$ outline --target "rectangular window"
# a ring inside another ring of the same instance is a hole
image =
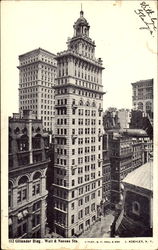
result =
[[[72,215],[71,218],[71,224],[75,223],[74,222],[74,215]]]
[[[73,190],[72,193],[72,198],[74,198],[75,194]]]
[[[75,204],[74,206],[74,201],[71,205],[71,209],[74,210]]]

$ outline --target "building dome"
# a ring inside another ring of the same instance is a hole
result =
[[[84,17],[84,13],[81,9],[80,14],[80,16],[74,24],[74,32],[75,36],[83,36],[83,35],[88,37],[89,35],[89,29],[90,27],[87,21]]]
[[[80,16],[75,23],[75,25],[79,25],[80,24],[85,25],[89,25],[86,19],[85,19],[83,15],[84,15],[84,13],[81,9],[80,14]]]

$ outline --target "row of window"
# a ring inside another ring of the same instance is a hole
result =
[[[20,64],[23,65],[38,61],[42,60],[44,62],[51,64],[55,66],[57,65],[56,61],[54,60],[50,57],[50,58],[41,56],[39,57],[35,56],[37,57],[31,57],[24,59],[20,61]],[[31,66],[29,67],[28,65],[28,67],[24,69],[28,70],[32,70],[35,66]],[[50,68],[45,66],[45,69],[49,69]],[[44,67],[43,64],[42,67]]]
[[[45,114],[46,115],[53,115],[55,113],[53,111],[49,111],[48,109],[48,111],[44,110],[41,110],[41,115]],[[50,117],[50,121],[52,118],[54,117]],[[46,118],[43,119],[46,120]],[[48,118],[48,120],[49,120],[49,119]]]
[[[90,214],[90,206],[87,206],[84,211],[82,208],[78,213],[78,218],[80,221],[81,217],[82,219],[84,215],[86,215]],[[91,212],[95,211],[96,207],[96,205],[94,202],[91,206]],[[73,214],[71,217],[71,224],[75,223],[74,217],[75,218]]]
[[[102,99],[102,94],[93,93],[82,90],[75,89],[74,88],[73,93],[82,96],[80,95],[91,98]],[[67,94],[68,90],[67,92],[67,89],[62,87],[62,88],[56,90],[55,94],[58,95],[63,94]]]
[[[57,168],[56,173],[60,175],[66,176],[66,170],[65,169],[61,169]],[[85,165],[85,172],[89,172],[90,170],[90,165]],[[78,174],[82,174],[83,172],[83,167],[78,167]],[[95,164],[91,164],[91,170],[95,170],[96,168],[96,164],[94,163]],[[72,175],[76,174],[75,173],[75,171],[72,171]]]
[[[36,88],[34,87],[32,88],[25,89],[19,90],[19,91],[21,95],[27,93],[37,92],[38,90],[37,86]],[[40,90],[44,92],[45,89],[46,94],[42,93],[41,92],[41,97],[45,97],[45,98],[49,97],[49,93],[51,93],[51,94],[54,93],[54,90],[45,88],[43,91],[43,88]],[[50,98],[54,98],[52,97],[54,96],[50,95]],[[27,94],[25,97],[27,98]]]
[[[37,86],[38,82],[34,80],[30,80],[30,82],[26,81],[27,82],[20,83],[20,88],[24,88],[33,86]],[[54,86],[54,82],[52,80],[51,82],[41,81],[41,85],[47,87],[51,88],[52,87]]]
[[[85,137],[85,141],[84,138],[78,138],[78,143],[79,145],[84,143],[88,144],[86,143],[90,143],[91,140],[91,143],[95,143],[96,139],[96,137],[90,137],[92,138],[88,137]],[[97,149],[101,150],[99,148]],[[99,146],[100,146],[99,144],[98,148]]]
[[[94,82],[88,82],[82,81],[80,80],[76,80],[75,84],[81,86],[85,87],[89,89],[92,89],[99,90],[99,87],[96,83],[98,83],[98,78],[96,82],[95,84],[95,77],[94,78]],[[90,76],[88,80],[89,81],[90,80]],[[92,79],[91,81],[93,81]]]
[[[91,175],[89,174],[84,175],[84,178],[83,176],[79,177],[78,176],[77,184],[82,184],[84,182],[91,181],[89,180],[94,180],[96,177],[95,173],[91,173]],[[67,181],[63,179],[57,178],[56,180],[56,184],[61,186],[65,186],[66,188],[67,184]],[[71,183],[72,186],[75,186],[75,180],[73,179]],[[98,177],[101,176],[101,172],[99,170],[98,173]],[[100,185],[100,181],[98,181],[98,186]],[[71,174],[74,175],[74,172]]]
[[[84,103],[82,99],[81,99],[78,104],[78,106],[85,106],[83,105],[90,107],[88,106],[96,107],[96,104],[94,100],[91,104],[89,100]],[[67,99],[58,99],[58,105],[64,105],[62,104],[66,105],[67,103]],[[72,104],[72,106],[77,105],[76,101],[77,100],[73,99]],[[93,110],[92,110],[92,115],[97,111]],[[99,108],[101,108],[101,104],[99,104]]]
[[[89,144],[91,140],[91,143],[95,143],[95,137],[85,137],[85,140],[82,139],[84,138],[78,138],[78,144],[84,144],[82,143]],[[57,144],[60,145],[66,145],[67,143],[67,139],[65,138],[56,138],[57,140]],[[73,139],[72,142],[73,145],[75,145],[75,139]],[[99,143],[100,142],[100,138],[98,138]],[[100,150],[99,147],[98,149]]]

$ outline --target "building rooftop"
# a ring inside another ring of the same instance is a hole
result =
[[[112,129],[108,130],[108,133],[113,133],[111,132],[116,133],[119,135],[119,133],[121,138],[121,135],[126,135],[130,137],[148,137],[148,136],[145,130],[141,129],[132,129],[127,128],[123,129]]]
[[[147,80],[142,80],[135,82],[131,83],[132,85],[136,85],[140,83],[149,83],[149,82],[153,84],[153,79],[145,79]]]
[[[19,60],[22,56],[23,57],[27,55],[31,55],[29,54],[34,53],[36,52],[37,53],[44,52],[49,54],[55,57],[56,55],[51,52],[48,51],[39,47],[39,48],[32,50],[23,54],[19,55]]]
[[[130,173],[124,178],[122,182],[125,183],[126,183],[143,188],[145,189],[152,190],[153,178],[153,163],[151,160],[140,167]]]
[[[121,133],[125,133],[129,136],[140,137],[147,137],[148,136],[145,130],[141,129],[132,129],[126,128],[128,129],[120,129],[119,132]]]

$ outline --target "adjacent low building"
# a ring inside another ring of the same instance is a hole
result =
[[[34,119],[31,110],[23,110],[23,118],[18,114],[13,114],[13,118],[9,117],[9,197],[8,201],[9,213],[9,238],[41,238],[45,236],[46,214],[47,205],[46,200],[47,195],[46,186],[46,173],[49,160],[45,157],[49,146],[49,139],[48,134],[43,132],[42,120]]]
[[[152,142],[145,131],[140,129],[120,129],[118,130],[109,130],[108,133],[109,141],[108,139],[109,148],[109,152],[111,168],[111,208],[115,208],[115,207],[122,199],[121,181],[126,177],[128,173],[132,172],[135,169],[139,167],[150,160],[150,156],[153,150],[152,147]]]
[[[123,201],[122,210],[114,226],[115,227],[114,234],[115,236],[124,237],[152,237],[153,219],[153,189],[152,185],[153,181],[153,164],[150,160],[149,162],[143,165],[127,175],[125,179],[122,181],[124,190],[124,196]]]
[[[133,156],[131,138],[120,133],[116,130],[117,131],[112,130],[114,131],[108,131],[109,137],[109,152],[110,156],[111,172],[111,209],[115,209],[116,204],[118,204],[121,198],[121,182],[128,173],[132,171],[132,154]]]

